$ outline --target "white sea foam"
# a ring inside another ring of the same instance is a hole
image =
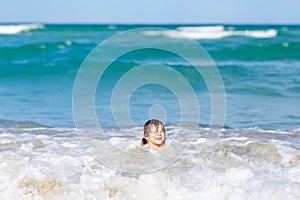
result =
[[[276,37],[277,35],[277,31],[273,29],[268,29],[270,30],[252,30],[240,31],[236,31],[237,35],[244,35],[249,37],[260,38],[269,38]]]
[[[45,28],[44,25],[40,24],[20,24],[18,25],[0,25],[0,34],[6,34],[8,35],[17,34],[21,32],[33,30],[39,29],[43,29]]]
[[[168,133],[167,137],[169,142],[164,150],[149,152],[142,150],[136,145],[140,143],[142,128],[127,128],[123,133],[118,130],[108,130],[105,137],[98,135],[96,130],[79,130],[85,135],[81,138],[74,129],[53,128],[25,129],[0,129],[0,186],[1,198],[6,199],[209,199],[281,199],[285,197],[292,199],[300,199],[300,182],[299,175],[300,171],[299,130],[287,131],[268,131],[253,129],[218,129],[202,128],[198,129],[196,138],[192,133],[195,129],[187,126],[167,126]],[[148,161],[159,162],[167,156],[174,156],[178,158],[167,166],[151,173],[140,173],[136,174],[123,171],[117,171],[105,166],[101,160],[97,160],[97,154],[107,153],[107,158],[115,162],[124,160],[126,156],[133,161],[128,163],[132,169],[145,167],[133,164],[139,162],[140,153],[146,156],[144,166]],[[190,144],[190,146],[181,156],[175,155],[177,147],[169,149],[170,145],[185,145]],[[120,149],[106,149],[104,144],[117,145]],[[124,151],[132,153],[127,156]],[[88,150],[95,148],[95,152]]]
[[[186,38],[186,37],[194,39],[218,39],[231,36],[241,36],[257,38],[269,38],[276,37],[277,35],[277,31],[273,29],[263,30],[235,30],[229,26],[226,30],[224,26],[199,26],[197,27],[178,27],[177,30],[178,32],[166,30],[167,31],[145,31],[144,33],[145,35],[154,36],[162,35],[165,36],[172,38]]]

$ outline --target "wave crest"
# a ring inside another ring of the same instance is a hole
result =
[[[225,29],[225,27],[223,26],[199,26],[197,27],[178,27],[176,30],[180,32],[181,34],[171,31],[148,31],[144,32],[145,35],[156,36],[161,35],[173,38],[183,38],[188,37],[194,39],[220,39],[225,37],[234,36],[240,36],[256,38],[269,38],[276,37],[277,35],[277,31],[273,29],[263,30],[234,30],[231,28]]]
[[[44,25],[40,24],[20,24],[18,25],[0,25],[0,34],[4,34],[11,35],[20,33],[26,31],[34,30],[39,29],[43,29],[45,28]]]

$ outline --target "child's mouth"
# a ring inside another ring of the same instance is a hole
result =
[[[162,140],[162,137],[156,137],[156,140]]]

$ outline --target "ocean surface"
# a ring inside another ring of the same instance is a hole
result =
[[[300,26],[284,25],[111,25],[60,25],[38,24],[0,24],[0,199],[177,199],[300,199]],[[159,152],[140,149],[140,140],[143,134],[143,123],[150,118],[158,118],[166,124],[167,138],[166,148]],[[203,68],[203,75],[196,70]],[[193,63],[199,63],[198,69]]]

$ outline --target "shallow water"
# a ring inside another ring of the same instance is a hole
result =
[[[298,199],[300,195],[300,147],[299,138],[300,130],[280,131],[253,129],[223,129],[199,128],[194,136],[195,127],[177,126],[167,126],[167,146],[159,152],[143,150],[139,147],[141,132],[139,127],[120,130],[107,129],[105,135],[97,134],[95,130],[84,130],[57,128],[7,128],[0,131],[0,179],[1,184],[0,191],[3,199],[75,199],[139,199],[143,198],[148,199],[245,199]],[[81,133],[85,133],[89,140],[85,140]],[[111,146],[111,151],[107,151],[107,145]]]

